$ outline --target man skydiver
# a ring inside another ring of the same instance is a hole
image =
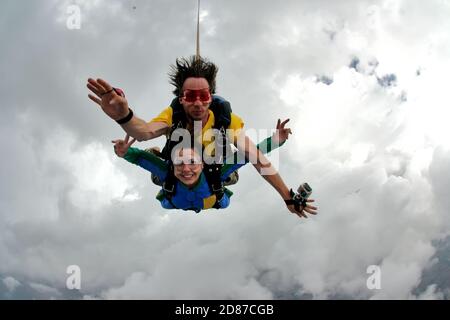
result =
[[[214,64],[202,58],[191,57],[190,59],[177,59],[169,75],[171,84],[175,86],[173,93],[178,97],[177,102],[182,106],[186,120],[186,129],[192,131],[196,121],[200,121],[202,129],[202,142],[206,149],[213,140],[214,135],[205,134],[214,127],[216,119],[210,107],[214,101],[214,96],[216,85],[216,76],[218,69]],[[170,134],[172,128],[175,124],[173,118],[175,109],[172,105],[165,109],[155,118],[151,121],[147,122],[137,117],[129,107],[127,101],[122,93],[114,88],[107,82],[101,79],[94,80],[89,78],[87,86],[95,95],[89,94],[89,98],[99,105],[107,115],[121,125],[125,132],[139,141],[154,139],[164,134]],[[292,200],[292,194],[278,173],[267,159],[256,147],[241,129],[244,125],[242,120],[232,112],[229,123],[226,129],[232,129],[230,140],[244,154],[246,159],[252,159],[252,163],[265,180],[275,188],[285,202]],[[288,209],[300,217],[307,217],[301,206],[297,211],[294,205],[287,204]]]

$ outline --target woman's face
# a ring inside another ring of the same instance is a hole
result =
[[[191,187],[195,185],[199,179],[203,169],[203,164],[200,156],[196,153],[194,149],[184,148],[179,151],[175,156],[173,161],[174,167],[174,173],[175,177],[188,187]]]

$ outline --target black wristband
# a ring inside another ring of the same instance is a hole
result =
[[[117,123],[121,125],[126,123],[131,120],[133,116],[133,112],[131,108],[129,108],[129,111],[128,115],[121,119],[115,121],[117,122]]]
[[[291,188],[290,190],[290,195],[292,198],[284,201],[288,206],[290,205],[294,205],[295,210],[300,211],[300,208],[302,208],[302,210],[306,207],[306,203],[307,203],[306,199],[302,197],[301,199],[296,199],[294,198],[295,194]]]

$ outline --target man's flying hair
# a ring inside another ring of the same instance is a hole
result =
[[[171,65],[171,69],[169,73],[170,84],[175,86],[173,93],[178,97],[182,95],[182,87],[186,79],[192,77],[201,78],[205,78],[209,84],[210,92],[214,95],[216,88],[216,76],[218,71],[218,67],[213,63],[204,58],[200,57],[198,59],[195,55],[188,58],[177,58],[175,65]]]

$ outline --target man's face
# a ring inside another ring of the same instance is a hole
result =
[[[188,187],[191,187],[195,185],[199,179],[203,169],[203,165],[201,161],[201,158],[193,149],[187,148],[179,150],[175,156],[173,161],[174,165],[174,173],[175,177]]]
[[[212,99],[211,95],[209,91],[209,84],[205,78],[198,78],[190,77],[185,80],[182,90],[182,97],[180,98],[180,102],[183,106],[186,114],[193,120],[206,120],[209,114],[208,109]]]

